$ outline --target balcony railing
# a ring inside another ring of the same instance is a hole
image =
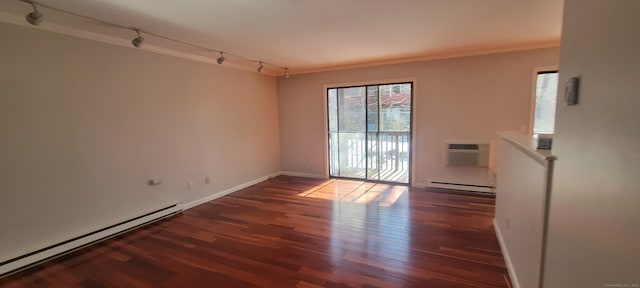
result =
[[[361,132],[349,132],[331,133],[329,146],[331,159],[330,163],[330,172],[332,176],[347,177],[392,182],[403,183],[409,183],[410,151],[410,139],[408,131],[381,131],[379,132],[368,132],[365,138],[365,133]]]

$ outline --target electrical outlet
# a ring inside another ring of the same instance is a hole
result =
[[[508,230],[510,227],[510,220],[508,217],[506,220],[506,229]]]
[[[207,175],[204,179],[204,183],[206,184],[210,184],[210,177],[208,176]]]
[[[157,179],[152,179],[147,181],[147,184],[151,186],[156,186],[161,184],[162,183],[161,180]]]
[[[189,190],[191,190],[193,185],[193,182],[192,181],[188,181],[187,184],[188,191]]]

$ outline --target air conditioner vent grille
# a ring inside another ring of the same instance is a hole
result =
[[[452,150],[477,150],[479,149],[479,145],[477,144],[449,144],[449,149]]]
[[[484,167],[488,167],[489,161],[490,144],[481,142],[477,140],[462,140],[454,142],[449,142],[444,146],[446,155],[446,165],[449,166]]]

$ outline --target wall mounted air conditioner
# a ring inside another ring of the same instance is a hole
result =
[[[490,144],[485,142],[461,141],[445,141],[446,165],[447,166],[476,167],[488,167],[489,163],[489,158]]]
[[[494,185],[488,176],[491,170],[489,169],[491,141],[478,139],[445,139],[442,143],[441,161],[442,165],[451,169],[444,169],[437,175],[433,178],[427,178],[426,188],[430,188],[487,193],[494,193]]]

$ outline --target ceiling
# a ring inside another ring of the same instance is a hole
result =
[[[188,42],[250,58],[289,67],[293,74],[314,71],[336,69],[341,67],[416,59],[486,50],[497,50],[540,45],[557,46],[560,40],[563,1],[558,0],[320,0],[86,0],[38,0],[43,4],[124,25],[138,28]],[[134,36],[131,31],[106,27],[82,19],[41,8],[45,21],[128,39]],[[0,11],[21,16],[31,11],[30,5],[14,0],[0,0]],[[149,39],[151,44],[172,49],[191,49],[191,47],[179,47],[160,39]],[[202,50],[194,53],[206,54]]]

